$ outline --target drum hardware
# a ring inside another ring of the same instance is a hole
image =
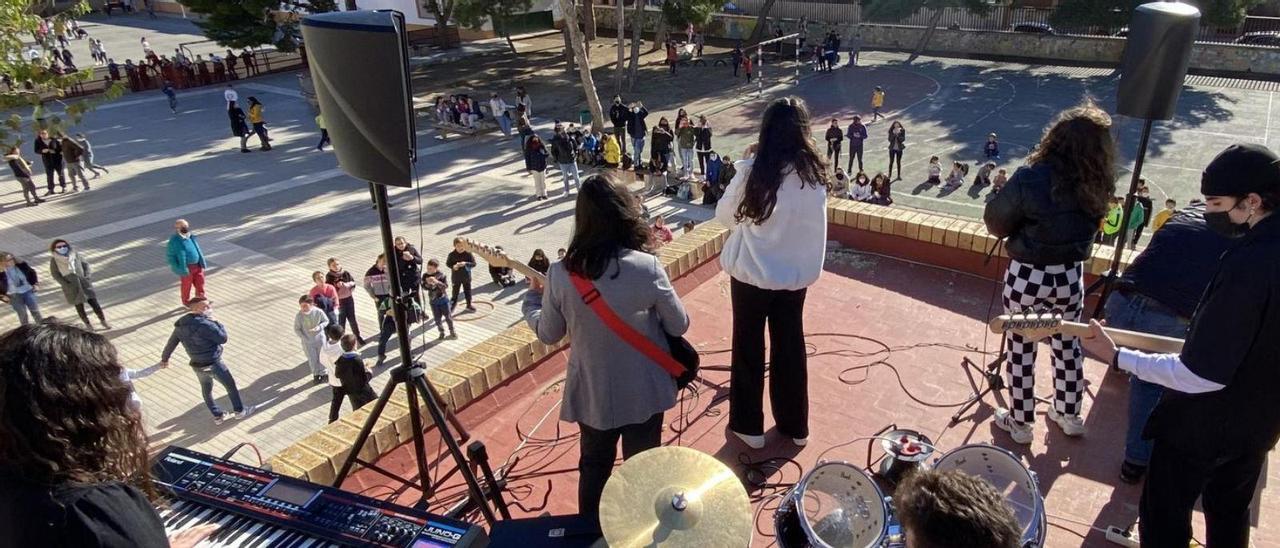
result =
[[[934,447],[928,437],[916,431],[907,429],[895,429],[880,437],[880,444],[887,458],[882,458],[880,464],[878,472],[879,477],[893,488],[908,476],[924,466],[924,462],[934,453]]]
[[[614,472],[605,486],[599,509],[599,520],[608,546],[618,548],[659,545],[666,547],[739,547],[749,545],[753,530],[752,515],[745,488],[732,470],[712,456],[687,447],[671,446],[652,449],[633,456]]]
[[[970,444],[953,449],[936,460],[933,466],[934,470],[956,470],[982,478],[991,484],[997,492],[1002,494],[1013,511],[1022,531],[1021,546],[1025,548],[1041,548],[1044,544],[1047,526],[1047,520],[1043,497],[1039,491],[1037,474],[1032,471],[1014,454],[1001,448],[986,444]]]

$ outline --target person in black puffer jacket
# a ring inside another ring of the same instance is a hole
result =
[[[619,95],[615,95],[614,101],[609,110],[609,117],[613,127],[613,134],[618,141],[621,148],[622,154],[626,153],[627,122],[631,117],[631,112],[624,103],[623,98]]]
[[[1092,243],[1115,189],[1115,144],[1110,134],[1111,118],[1091,102],[1061,112],[1028,159],[1028,165],[1016,171],[1002,192],[987,204],[983,218],[990,233],[1007,240],[1005,246],[1011,259],[1005,279],[1003,300],[1005,313],[1029,311],[1061,314],[1064,320],[1079,321],[1083,307],[1083,263],[1091,254]],[[1009,432],[1015,443],[1031,444],[1035,412],[1034,369],[1037,342],[1009,332],[1005,350],[1009,368],[1012,410],[1001,409],[996,412],[997,426]],[[1080,414],[1084,385],[1082,352],[1077,338],[1054,334],[1052,340],[1055,387],[1053,407],[1047,415],[1070,437],[1086,433]]]

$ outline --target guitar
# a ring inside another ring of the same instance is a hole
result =
[[[498,268],[510,268],[545,286],[546,282],[546,276],[524,263],[508,256],[505,252],[464,237],[462,244],[464,249],[482,258],[492,266]]]
[[[1002,334],[1008,332],[1015,333],[1032,340],[1038,341],[1056,334],[1086,338],[1092,337],[1089,324],[1063,320],[1061,315],[1037,314],[999,315],[988,324],[993,333]],[[1105,332],[1110,336],[1117,346],[1126,347],[1156,353],[1180,353],[1185,342],[1180,339],[1125,330],[1104,327]]]

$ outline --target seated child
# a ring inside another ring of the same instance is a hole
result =
[[[997,165],[993,162],[986,162],[980,169],[976,175],[974,182],[974,186],[983,186],[991,184],[991,176]]]
[[[494,283],[502,287],[507,287],[517,284],[514,275],[510,267],[495,267],[491,265],[487,268]],[[504,249],[500,246],[495,246],[495,251],[502,252]]]
[[[1006,169],[999,169],[995,177],[992,182],[992,187],[991,194],[997,194],[1007,182]]]
[[[964,184],[964,177],[967,172],[967,166],[966,166],[960,162],[954,162],[953,166],[947,179],[947,185],[943,188],[951,189],[958,188]]]
[[[933,185],[941,184],[941,169],[938,156],[931,156],[928,167],[928,178],[925,184]]]

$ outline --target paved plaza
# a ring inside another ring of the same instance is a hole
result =
[[[68,238],[92,264],[99,296],[115,329],[108,332],[128,367],[145,370],[137,382],[153,444],[180,444],[216,454],[242,441],[255,442],[267,456],[324,423],[330,396],[327,386],[314,386],[292,328],[297,298],[310,287],[310,274],[334,256],[359,278],[381,250],[376,221],[365,185],[342,174],[332,153],[313,150],[319,135],[293,73],[238,82],[240,97],[257,96],[263,103],[276,150],[242,154],[230,134],[220,87],[179,92],[179,114],[171,114],[159,92],[131,94],[96,109],[79,128],[93,141],[96,160],[112,172],[92,181],[93,190],[57,195],[40,207],[24,207],[15,182],[7,182],[0,197],[0,249],[18,252],[43,275],[48,271],[48,245],[53,238]],[[1109,71],[925,58],[907,67],[901,55],[875,52],[863,54],[864,67],[823,75],[806,73],[798,85],[783,85],[773,76],[770,92],[796,92],[811,101],[818,131],[830,117],[865,113],[873,85],[888,90],[887,114],[905,123],[909,137],[904,180],[894,187],[898,204],[971,217],[980,215],[985,194],[916,189],[929,155],[974,162],[985,134],[999,132],[1005,153],[1002,166],[1016,167],[1054,113],[1091,93],[1111,109],[1116,81]],[[444,258],[456,234],[503,246],[516,258],[528,257],[536,247],[551,253],[567,244],[572,222],[572,200],[559,197],[560,177],[554,169],[547,174],[552,200],[532,202],[532,186],[512,141],[495,135],[439,141],[427,130],[420,135],[419,186],[391,191],[395,232],[413,242],[426,257]],[[1252,140],[1276,147],[1272,84],[1192,78],[1184,91],[1177,120],[1156,125],[1146,173],[1155,183],[1155,199],[1167,194],[1182,202],[1194,195],[1202,165],[1230,141]],[[178,281],[164,264],[165,242],[179,217],[188,219],[209,257],[208,293],[231,335],[225,356],[246,401],[262,407],[247,421],[213,425],[181,350],[166,371],[154,366],[179,314]],[[522,56],[494,55],[460,63],[418,66],[415,84],[420,96],[465,89],[479,95],[498,90],[512,103],[511,85],[525,84],[535,102],[535,123],[545,136],[554,118],[575,119],[582,108],[576,78],[555,67],[560,38],[554,35],[521,42]],[[684,105],[692,115],[708,114],[716,131],[716,149],[737,158],[754,135],[763,104],[743,82],[729,80],[726,67],[683,68],[685,77],[670,78],[660,66],[644,66],[637,94],[651,109],[650,123]],[[481,267],[476,278],[478,311],[457,316],[459,339],[439,342],[416,325],[414,350],[428,366],[440,363],[519,320],[520,287],[498,290]],[[92,18],[85,28],[105,41],[116,60],[140,32],[132,26],[155,24],[143,16]],[[145,27],[158,52],[200,38],[187,20],[163,16],[159,22],[176,28]],[[712,212],[704,206],[654,198],[648,207],[678,220],[707,220]],[[49,280],[39,294],[44,313],[73,321],[76,314]],[[871,125],[866,162],[872,172],[887,163],[881,144],[886,122]],[[1132,162],[1139,123],[1117,117],[1125,164]],[[357,307],[363,334],[372,339],[377,332],[372,301],[358,292]],[[0,331],[18,324],[12,309],[0,308]],[[612,88],[612,67],[596,69],[600,89]],[[602,40],[592,59],[609,58],[612,41]],[[376,372],[376,389],[386,378],[386,367]],[[44,177],[37,166],[37,186],[44,188]]]

